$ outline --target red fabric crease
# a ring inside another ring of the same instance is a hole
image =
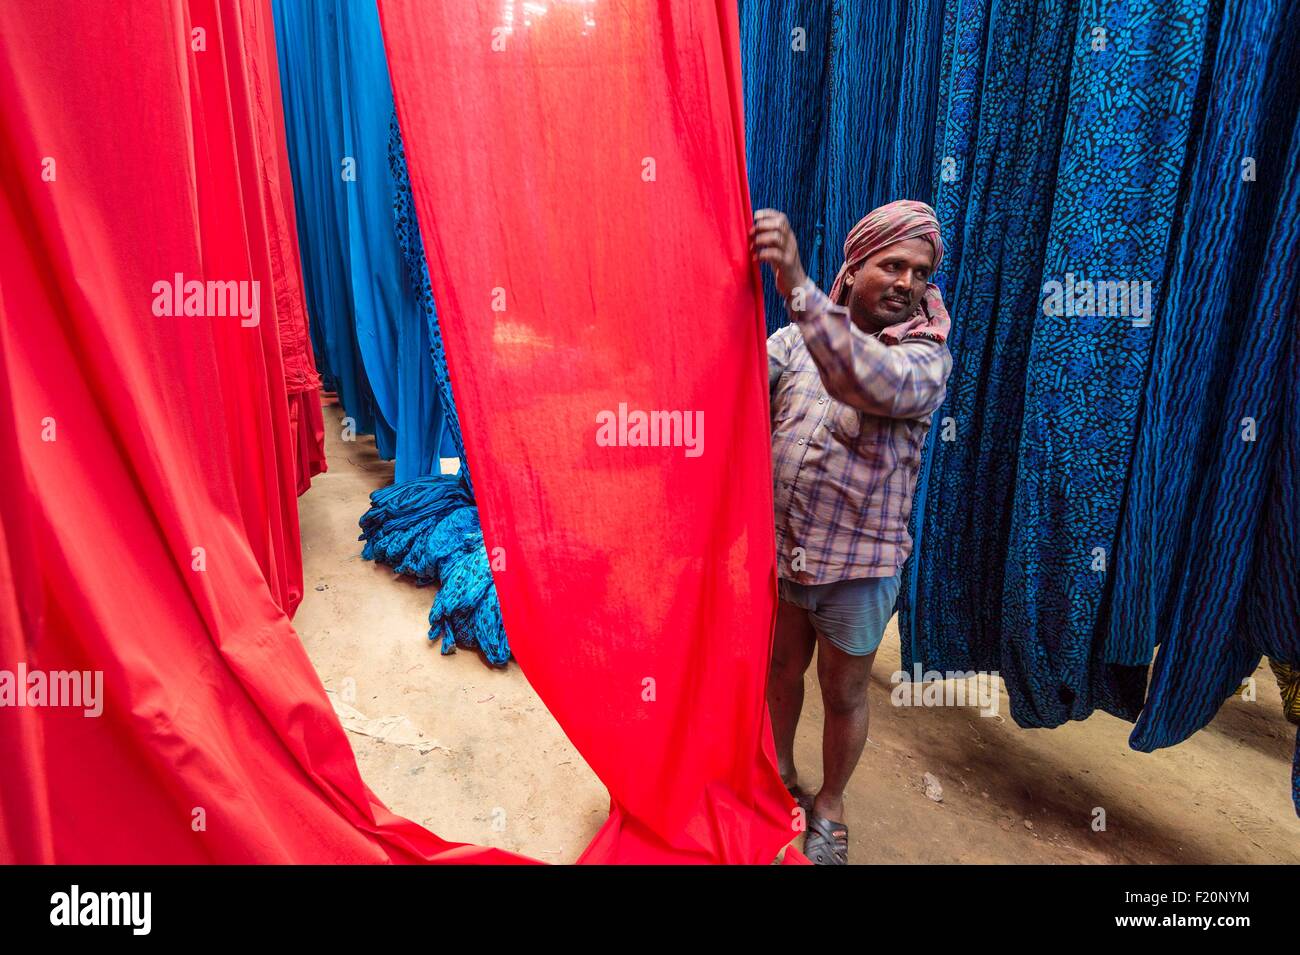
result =
[[[115,5],[65,0],[8,0],[0,5],[0,313],[0,412],[10,439],[0,443],[0,669],[99,671],[103,676],[103,715],[66,707],[0,708],[0,862],[98,863],[516,861],[507,853],[451,844],[387,810],[364,785],[341,725],[287,617],[302,592],[296,492],[305,469],[292,444],[315,427],[309,414],[291,419],[286,366],[296,367],[306,400],[313,400],[306,338],[295,303],[296,255],[288,212],[288,180],[268,181],[266,151],[276,119],[265,104],[273,57],[266,0],[201,0]],[[155,316],[153,285],[177,274],[196,280],[262,281],[262,322],[242,328],[238,317]],[[193,29],[206,29],[206,51],[191,50]]]
[[[487,547],[505,561],[493,574],[514,654],[533,686],[611,794],[611,815],[580,861],[769,863],[792,837],[792,803],[775,769],[764,693],[776,593],[764,336],[756,274],[748,255],[749,199],[745,180],[737,14],[734,3],[693,0],[545,4],[546,11],[503,22],[501,5],[379,0],[390,70],[457,406],[475,425],[465,436]],[[619,407],[703,414],[705,444],[696,456],[679,447],[608,447],[596,441],[600,413],[616,414]]]

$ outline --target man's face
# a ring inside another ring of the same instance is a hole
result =
[[[860,265],[849,288],[848,305],[852,320],[863,331],[873,334],[906,319],[921,302],[932,271],[934,250],[928,239],[916,238],[891,244],[868,258]]]

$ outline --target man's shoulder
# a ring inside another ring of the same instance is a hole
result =
[[[946,338],[921,330],[907,334],[895,341],[883,340],[885,344],[894,348],[909,347],[918,351],[943,355],[951,357]]]
[[[767,339],[767,348],[770,355],[778,355],[784,361],[795,357],[801,351],[805,349],[803,336],[798,327],[792,324],[787,324],[771,334]]]
[[[801,335],[793,324],[788,323],[777,330],[767,337],[767,341],[771,344],[779,344],[787,346],[792,346],[795,341],[803,339]]]

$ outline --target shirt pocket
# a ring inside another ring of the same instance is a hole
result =
[[[854,448],[859,442],[865,426],[864,419],[865,413],[839,402],[834,402],[834,406],[829,414],[827,423],[830,430],[836,439],[842,443]]]

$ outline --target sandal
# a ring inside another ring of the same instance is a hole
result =
[[[848,853],[848,828],[843,822],[829,820],[822,816],[810,813],[808,817],[808,830],[805,838],[804,855],[816,865],[846,865]]]

